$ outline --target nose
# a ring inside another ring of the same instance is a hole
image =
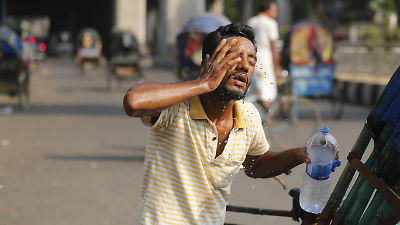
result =
[[[241,55],[242,60],[238,63],[237,68],[245,72],[246,73],[248,72],[249,68],[249,63],[247,54],[244,53],[242,54]]]

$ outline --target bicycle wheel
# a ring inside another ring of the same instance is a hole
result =
[[[307,99],[302,97],[291,95],[286,95],[279,98],[271,107],[264,120],[263,126],[267,137],[272,146],[283,149],[305,146],[308,139],[313,133],[317,131],[320,125],[321,117],[319,109],[315,105],[314,103]]]

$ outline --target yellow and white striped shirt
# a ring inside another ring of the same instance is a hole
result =
[[[217,146],[217,131],[215,126],[207,117],[199,97],[194,97],[189,100],[173,106],[163,111],[149,133],[144,166],[144,179],[139,213],[142,224],[154,225],[159,224],[201,224],[208,225],[224,223],[227,202],[230,192],[230,186],[234,177],[239,171],[240,166],[246,158],[246,154],[253,155],[259,155],[268,151],[269,145],[265,137],[258,111],[250,102],[236,101],[234,107],[235,116],[234,125],[222,154],[215,158]]]

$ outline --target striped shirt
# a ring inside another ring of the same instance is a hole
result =
[[[169,224],[173,225],[184,224],[201,224],[208,225],[224,223],[227,202],[230,192],[230,186],[235,175],[239,172],[240,166],[246,158],[246,154],[253,155],[260,155],[268,151],[269,145],[265,137],[258,111],[250,102],[236,101],[234,107],[235,118],[233,127],[223,152],[215,158],[217,147],[217,131],[215,126],[208,118],[203,108],[199,97],[195,97],[183,102],[162,111],[158,119],[149,132],[144,167],[144,178],[139,213],[141,224]]]

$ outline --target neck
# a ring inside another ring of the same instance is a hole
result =
[[[257,15],[273,18],[268,14],[270,13],[264,12],[259,12],[259,14]]]
[[[227,119],[232,118],[233,112],[234,101],[232,100],[227,101],[223,100],[221,100],[221,96],[219,96],[215,93],[208,93],[210,94],[205,94],[200,96],[201,101],[204,109],[207,116],[212,122],[216,124],[220,121]]]

